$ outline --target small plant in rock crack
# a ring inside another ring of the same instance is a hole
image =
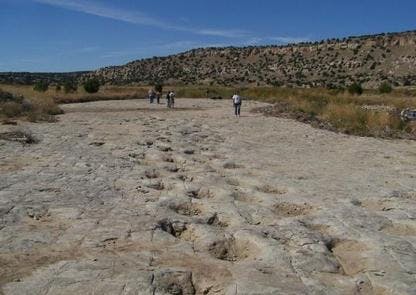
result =
[[[35,144],[39,142],[39,141],[30,131],[24,130],[19,130],[17,131],[1,133],[0,134],[0,140],[4,140],[11,141],[19,142],[25,144]]]

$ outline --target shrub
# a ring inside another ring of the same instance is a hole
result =
[[[1,105],[1,113],[2,113],[7,117],[12,118],[10,117],[15,117],[21,114],[22,112],[22,105],[16,102],[10,101]]]
[[[56,85],[55,90],[58,92],[60,92],[62,89],[61,85]]]
[[[21,96],[17,96],[11,93],[4,91],[1,88],[0,91],[0,103],[5,102],[13,101],[14,102],[20,103],[23,99],[23,97]]]
[[[85,91],[89,93],[97,93],[99,91],[100,85],[100,81],[99,83],[98,79],[90,79],[85,82],[83,86],[84,86]]]
[[[71,93],[77,91],[77,85],[72,81],[68,80],[63,83],[64,91],[66,93]]]
[[[43,106],[43,111],[49,115],[55,116],[53,115],[59,115],[64,113],[62,109],[56,104],[55,103],[51,103]]]
[[[385,82],[381,84],[378,89],[381,94],[390,93],[391,93],[393,89],[391,85],[389,83]]]
[[[39,141],[30,131],[26,130],[17,130],[19,131],[10,132],[0,133],[0,139],[4,140],[13,141],[19,142],[23,144],[34,144],[39,142]]]
[[[155,91],[161,93],[162,93],[163,89],[163,85],[161,83],[157,83],[154,87]]]
[[[45,98],[40,99],[36,99],[32,101],[33,107],[30,111],[26,113],[28,120],[32,122],[44,121],[49,122],[56,122],[56,118],[53,116],[58,115],[63,113],[63,111],[55,102],[52,98],[45,97]]]
[[[48,90],[49,86],[48,82],[42,80],[37,82],[36,82],[33,89],[36,91],[41,92],[46,92]]]
[[[351,84],[348,88],[348,92],[353,95],[361,95],[363,93],[363,89],[361,85],[358,83],[355,83]]]
[[[25,98],[22,96],[17,96],[10,94],[6,92],[0,92],[0,98],[4,95],[5,99],[4,100],[0,99],[0,112],[0,117],[4,117],[8,118],[19,117],[29,119],[27,120],[35,122],[38,121],[46,121],[50,122],[55,121],[55,115],[62,114],[63,112],[51,97],[45,96],[41,98],[37,97],[33,97],[30,99]]]

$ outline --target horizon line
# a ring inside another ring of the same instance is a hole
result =
[[[120,67],[128,64],[133,62],[146,60],[156,58],[166,58],[177,55],[186,53],[191,51],[203,49],[222,49],[233,48],[240,49],[254,47],[271,47],[284,48],[290,46],[313,44],[316,44],[320,42],[330,40],[360,38],[364,38],[375,37],[385,35],[390,35],[412,33],[416,33],[416,29],[408,29],[410,30],[398,31],[394,31],[374,33],[366,33],[358,35],[341,36],[337,37],[325,38],[314,40],[304,40],[300,38],[298,42],[282,44],[247,45],[236,45],[214,46],[210,46],[210,45],[190,48],[185,50],[179,51],[175,53],[165,55],[151,56],[135,59],[122,64],[116,65],[109,65],[87,70],[88,69],[84,69],[69,71],[38,71],[33,72],[29,71],[0,71],[0,74],[14,73],[43,74],[48,74],[53,73],[58,74],[85,73],[96,71],[100,69],[115,67]],[[270,40],[280,38],[286,38],[284,37],[271,37],[265,38]]]

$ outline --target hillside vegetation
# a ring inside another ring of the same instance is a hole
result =
[[[355,82],[362,84],[367,88],[375,88],[385,81],[395,86],[405,86],[416,85],[416,31],[407,32],[327,40],[313,43],[304,43],[281,46],[210,48],[197,49],[166,57],[157,57],[135,61],[122,66],[108,67],[83,75],[83,80],[92,77],[96,77],[106,83],[117,84],[137,83],[142,85],[160,82],[173,85],[193,85],[198,84],[228,86],[268,86],[317,87],[337,88],[344,87]]]
[[[81,72],[57,73],[42,73],[20,72],[0,72],[0,84],[12,84],[31,85],[36,83],[40,81],[44,82],[48,84],[62,84],[69,81],[74,82],[78,81],[83,75],[89,73],[86,71]]]

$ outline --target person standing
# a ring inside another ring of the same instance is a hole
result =
[[[235,112],[235,116],[238,117],[240,117],[241,108],[242,100],[241,96],[237,95],[239,94],[234,94],[232,97]]]
[[[148,93],[148,95],[150,103],[153,103],[155,97],[155,93],[153,89],[150,89]]]
[[[171,108],[171,104],[170,95],[171,91],[168,91],[166,95],[167,107],[170,108]]]
[[[175,101],[175,97],[176,95],[174,91],[172,91],[169,93],[170,107],[173,108],[174,108]]]
[[[160,92],[156,92],[156,98],[157,104],[160,104],[160,99],[161,93]]]

